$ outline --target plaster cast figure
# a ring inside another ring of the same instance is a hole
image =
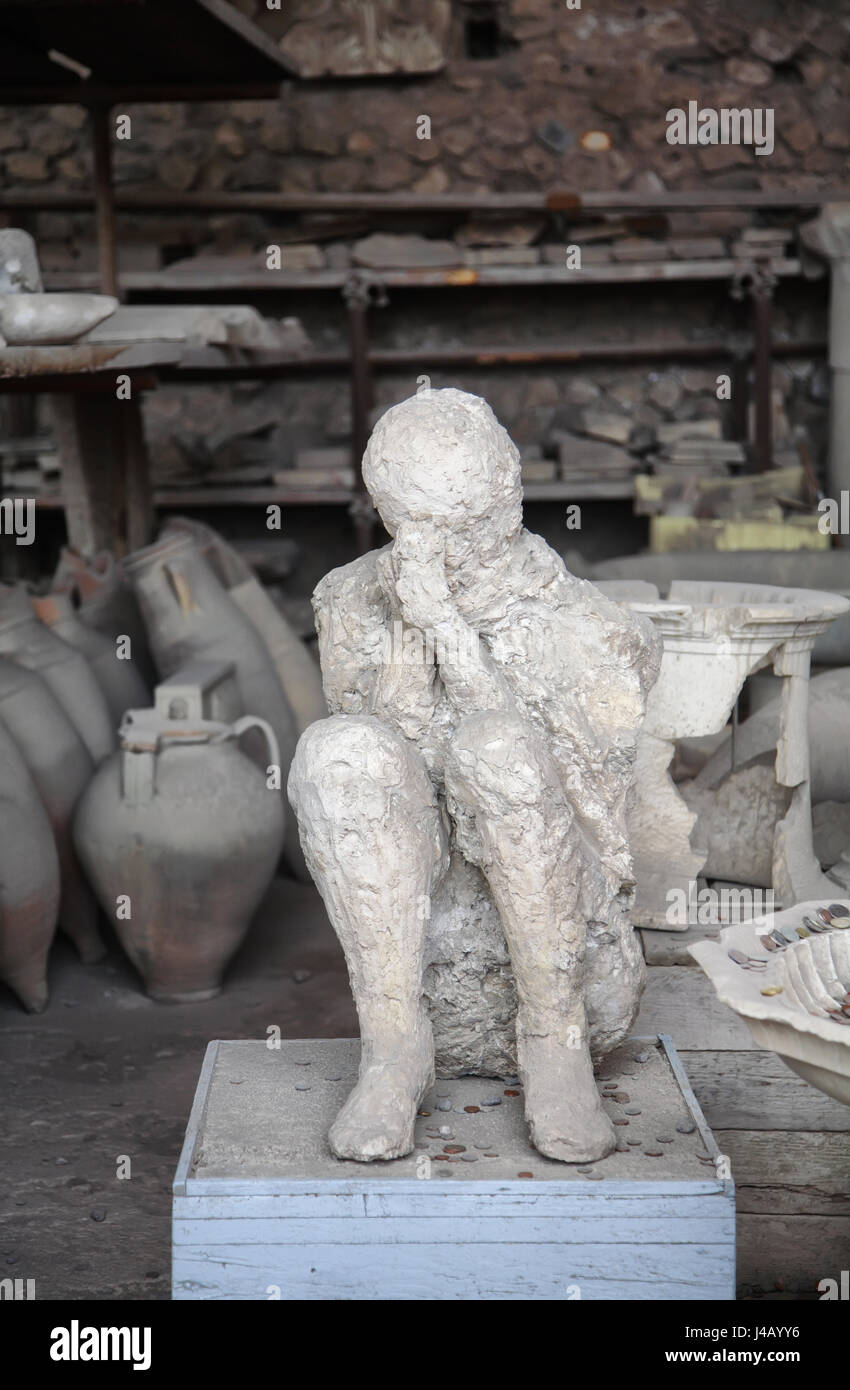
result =
[[[629,1034],[642,988],[643,960],[627,914],[634,886],[626,827],[637,734],[661,655],[652,627],[571,575],[545,541],[523,529],[519,452],[482,398],[449,389],[425,390],[387,411],[376,426],[363,459],[364,479],[393,542],[325,576],[314,594],[324,685],[331,716],[314,724],[301,736],[288,782],[306,859],[345,951],[361,1027],[361,1076],[330,1132],[331,1148],[340,1159],[389,1159],[411,1152],[416,1111],[435,1076],[434,1040],[423,981],[432,952],[434,895],[467,904],[469,876],[475,874],[500,920],[516,985],[516,1058],[532,1140],[542,1154],[569,1162],[596,1160],[614,1149],[614,1132],[600,1105],[591,1062]],[[478,1029],[487,1025],[483,992],[475,1006]]]

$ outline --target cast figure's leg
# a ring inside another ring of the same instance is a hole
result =
[[[430,891],[448,863],[446,837],[431,782],[416,749],[375,717],[335,716],[312,724],[300,738],[287,787],[298,821],[304,855],[345,953],[360,1023],[362,1050],[359,1081],[330,1130],[331,1149],[338,1157],[364,1160],[396,1158],[412,1150],[415,1113],[434,1075],[433,1040],[422,991],[424,937],[430,914]]]
[[[459,845],[467,857],[478,864],[487,878],[501,916],[518,989],[517,1043],[519,1068],[532,1140],[541,1153],[570,1163],[600,1159],[615,1147],[614,1131],[601,1106],[592,1069],[583,996],[585,929],[579,908],[584,843],[554,764],[537,733],[516,715],[499,712],[469,715],[458,727],[445,773],[448,806],[457,824]]]

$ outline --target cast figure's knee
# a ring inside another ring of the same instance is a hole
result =
[[[334,715],[309,726],[300,737],[292,763],[287,788],[290,802],[303,829],[319,818],[382,820],[393,802],[410,803],[421,811],[435,802],[433,787],[418,752],[389,726],[373,716]]]

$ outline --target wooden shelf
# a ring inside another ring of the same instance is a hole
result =
[[[199,485],[185,488],[159,488],[154,490],[154,506],[161,510],[179,510],[183,508],[212,508],[278,505],[285,506],[312,505],[344,506],[350,504],[356,494],[350,489],[323,489],[290,491],[272,486],[234,486],[220,487]],[[559,501],[574,502],[597,500],[628,500],[634,497],[634,480],[600,480],[594,483],[582,483],[575,486],[563,481],[546,483],[526,484],[523,491],[525,502]],[[61,510],[65,506],[61,493],[43,493],[35,497],[36,508],[44,510]],[[4,495],[13,499],[31,497],[32,493],[9,490]]]
[[[728,258],[696,261],[604,262],[576,270],[547,265],[520,267],[512,266],[407,268],[295,271],[253,269],[191,272],[174,267],[151,271],[127,271],[118,276],[122,291],[148,294],[310,291],[341,290],[353,273],[364,283],[391,289],[497,287],[533,287],[674,282],[707,282],[729,280],[746,269],[750,262]],[[67,271],[44,271],[45,287],[49,290],[95,291],[100,284],[97,272]],[[777,276],[787,278],[801,274],[801,262],[795,258],[778,258],[763,262]]]

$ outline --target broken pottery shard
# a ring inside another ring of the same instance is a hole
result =
[[[330,1130],[331,1148],[340,1158],[389,1159],[412,1151],[414,1117],[436,1074],[519,1075],[532,1141],[547,1156],[576,1164],[601,1158],[615,1147],[614,1131],[598,1097],[591,1064],[629,1035],[643,982],[643,960],[628,915],[634,884],[625,813],[633,786],[637,736],[661,657],[653,626],[571,575],[545,541],[523,529],[519,453],[483,399],[450,389],[422,391],[382,415],[364,455],[363,475],[392,542],[323,578],[314,597],[325,693],[331,715],[304,731],[288,779],[304,853],[346,954],[362,1032],[361,1078]]]

